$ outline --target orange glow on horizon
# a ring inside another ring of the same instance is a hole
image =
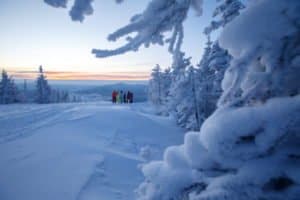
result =
[[[110,72],[100,73],[94,72],[96,73],[88,72],[77,72],[55,71],[46,71],[45,74],[48,80],[148,80],[150,77],[150,73],[146,72]],[[14,71],[8,71],[8,74],[13,77],[17,79],[35,79],[39,73],[35,71],[20,71],[16,70]]]

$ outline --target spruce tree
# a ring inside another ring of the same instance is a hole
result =
[[[49,85],[45,75],[44,74],[42,66],[40,66],[39,69],[39,75],[36,82],[36,102],[41,104],[50,103],[51,91],[51,89]]]

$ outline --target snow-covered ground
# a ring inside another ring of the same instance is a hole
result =
[[[0,106],[0,200],[90,200],[99,199],[108,200],[121,199],[128,200],[134,198],[134,190],[143,179],[142,173],[138,170],[138,165],[148,160],[161,159],[164,148],[170,145],[182,143],[183,137],[182,132],[171,119],[152,115],[151,106],[145,103],[129,105],[114,105],[110,103],[100,102],[102,103],[35,105],[16,105]]]

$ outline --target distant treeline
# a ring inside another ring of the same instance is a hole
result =
[[[49,85],[45,75],[44,74],[42,66],[39,67],[39,72],[38,76],[36,80],[36,87],[34,91],[27,90],[27,83],[25,79],[24,81],[23,88],[18,88],[14,81],[13,77],[9,76],[5,70],[2,71],[0,85],[0,104],[23,103],[33,103],[33,102],[41,104],[52,103],[78,102],[80,101],[80,98],[75,95],[71,94],[67,91],[63,90],[53,89]]]

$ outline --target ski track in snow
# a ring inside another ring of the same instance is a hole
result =
[[[59,104],[43,105],[16,105],[0,106],[0,200],[7,200],[54,200],[97,200],[102,199],[106,200],[115,199],[123,200],[134,199],[134,190],[143,179],[142,175],[137,166],[145,162],[139,154],[140,149],[145,146],[149,146],[152,151],[151,159],[161,159],[165,147],[182,143],[183,137],[182,130],[176,127],[173,121],[167,118],[155,116],[149,105],[145,103],[129,105],[113,105],[108,102],[100,102],[97,103]]]

